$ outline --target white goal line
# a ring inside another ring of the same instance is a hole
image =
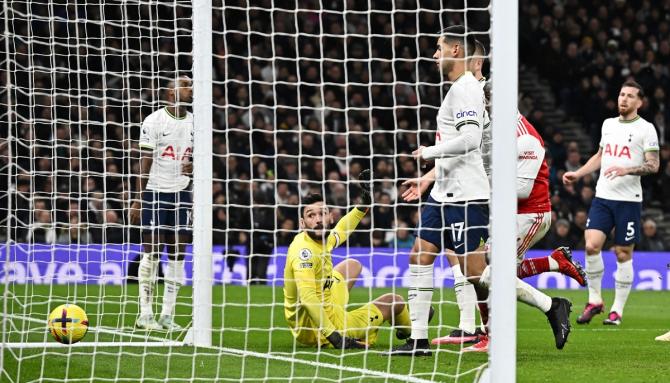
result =
[[[143,347],[166,347],[183,346],[185,342],[181,341],[167,340],[156,336],[133,334],[125,332],[121,329],[110,329],[102,327],[96,327],[91,326],[87,329],[93,332],[116,335],[122,337],[138,339],[143,341],[89,342],[80,342],[73,344],[62,344],[58,342],[10,342],[2,343],[2,347],[15,348],[51,348],[74,347],[111,347],[120,346]],[[9,314],[4,318],[15,319],[30,322],[44,324],[45,330],[48,330],[44,320],[29,317],[21,315]]]
[[[21,349],[39,348],[102,347],[171,347],[190,346],[182,341],[168,341],[156,336],[132,334],[126,333],[117,329],[112,330],[98,327],[89,327],[90,331],[140,339],[144,341],[92,342],[80,342],[69,345],[56,342],[20,342],[3,343],[2,347]],[[426,379],[381,371],[362,368],[345,366],[332,363],[313,361],[286,356],[218,346],[199,347],[200,348],[214,350],[243,357],[247,356],[265,359],[308,365],[316,367],[358,373],[362,375],[415,383],[430,383],[435,381]],[[44,320],[13,314],[4,316],[9,319],[15,319],[44,324]]]

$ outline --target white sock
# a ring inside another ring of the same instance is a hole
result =
[[[475,320],[476,303],[477,301],[476,293],[473,285],[465,278],[460,269],[460,265],[456,265],[451,267],[454,278],[454,287],[456,295],[456,299],[459,307],[460,317],[459,328],[469,333],[474,333],[476,327]]]
[[[552,271],[558,271],[559,269],[559,265],[557,261],[551,257],[548,257],[549,266],[549,270]]]
[[[432,299],[434,278],[433,275],[433,265],[414,265],[410,264],[410,288],[408,294],[408,304],[410,312],[411,326],[411,339],[428,339],[428,318]]]
[[[592,255],[587,254],[585,258],[586,262],[586,266],[585,271],[587,275],[588,281],[589,298],[588,303],[600,304],[602,303],[601,286],[604,269],[604,265],[602,257],[602,253],[599,252],[598,254]]]
[[[617,269],[615,273],[615,300],[610,311],[614,311],[622,316],[625,304],[629,295],[634,277],[634,273],[632,259],[631,260],[619,263],[617,263]]]
[[[182,260],[178,261],[169,259],[167,264],[164,282],[164,292],[161,316],[172,316],[173,314],[179,289],[183,283],[185,271],[184,270],[184,261]]]
[[[153,316],[152,306],[153,300],[153,291],[156,278],[157,268],[159,262],[158,258],[149,253],[144,253],[141,258],[138,273],[140,316]]]
[[[517,299],[522,302],[539,309],[545,313],[551,309],[552,301],[551,297],[534,288],[528,284],[517,278],[516,288],[517,292]]]

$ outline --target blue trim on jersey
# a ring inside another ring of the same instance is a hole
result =
[[[449,203],[442,204],[429,197],[421,211],[421,222],[416,231],[416,236],[431,243],[440,249],[449,249],[458,254],[464,254],[475,250],[486,242],[488,238],[488,232],[489,214],[487,201],[476,201]]]
[[[183,190],[179,192],[161,192],[149,190],[145,190],[142,194],[142,204],[141,225],[143,233],[150,233],[154,231],[177,231],[181,233],[190,232],[191,228],[191,224],[190,220],[192,204],[192,196],[190,190]]]
[[[637,243],[640,239],[641,219],[641,214],[642,202],[618,201],[595,197],[592,201],[588,216],[586,228],[598,230],[609,235],[614,228],[614,236],[615,244],[625,246]]]

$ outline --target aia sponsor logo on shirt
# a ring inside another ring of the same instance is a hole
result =
[[[177,146],[173,147],[172,145],[167,145],[161,154],[161,159],[166,157],[175,160],[183,161],[191,156],[192,152],[192,148],[187,146],[180,156],[181,147]]]
[[[606,156],[618,157],[618,158],[622,157],[626,157],[631,160],[631,156],[629,147],[625,145],[619,146],[618,144],[612,145],[608,143],[605,147],[603,154]]]

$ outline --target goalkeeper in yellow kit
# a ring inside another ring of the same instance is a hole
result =
[[[365,170],[359,177],[362,202],[366,207],[357,206],[342,218],[331,231],[332,218],[321,194],[311,194],[304,198],[301,209],[300,226],[302,231],[296,235],[288,250],[286,265],[284,271],[284,297],[285,317],[296,340],[304,345],[317,346],[331,345],[336,348],[364,348],[375,343],[379,326],[385,321],[397,327],[396,336],[402,339],[409,337],[411,324],[408,309],[401,296],[388,293],[361,307],[351,311],[346,311],[349,293],[361,271],[361,263],[349,258],[333,267],[331,251],[344,243],[367,212],[367,206],[371,203],[369,177],[369,171]]]

